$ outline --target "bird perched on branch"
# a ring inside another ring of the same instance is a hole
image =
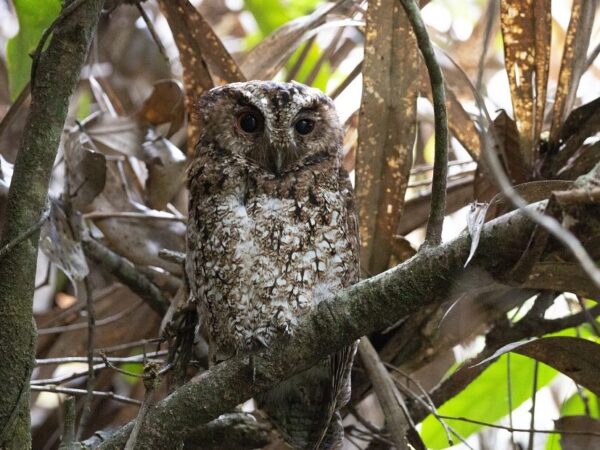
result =
[[[186,267],[191,293],[209,335],[210,358],[213,364],[241,353],[268,347],[272,340],[292,334],[299,321],[321,301],[358,281],[358,233],[352,189],[347,172],[341,167],[342,131],[332,100],[319,91],[298,83],[252,81],[213,88],[201,97],[199,108],[202,132],[189,172],[188,184],[190,196]],[[292,447],[333,449],[341,446],[343,432],[339,410],[349,400],[351,367],[356,347],[350,346],[332,355],[318,365],[283,382],[256,400]]]

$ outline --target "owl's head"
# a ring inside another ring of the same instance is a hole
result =
[[[210,90],[202,96],[199,104],[202,132],[198,150],[211,146],[221,153],[230,155],[236,160],[246,162],[277,177],[324,160],[339,157],[338,153],[342,146],[342,131],[332,100],[320,91],[296,82],[288,83],[265,81],[252,81],[225,85]]]

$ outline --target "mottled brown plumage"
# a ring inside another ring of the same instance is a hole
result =
[[[300,84],[254,81],[218,87],[204,94],[199,105],[203,130],[189,173],[190,206],[189,211],[187,269],[192,296],[208,331],[211,359],[215,362],[265,346],[275,337],[293,333],[298,321],[321,301],[337,291],[358,281],[358,239],[352,192],[347,173],[340,166],[342,132],[332,101],[320,92]],[[348,400],[350,370],[355,349],[354,345],[337,353],[315,367],[284,382],[258,399],[260,405],[270,416],[290,444],[297,448],[338,448],[343,434],[338,411]]]

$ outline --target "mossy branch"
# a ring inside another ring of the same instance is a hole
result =
[[[448,127],[443,75],[435,56],[434,50],[421,17],[418,3],[414,0],[399,0],[405,10],[414,32],[428,72],[432,88],[435,128],[435,155],[433,173],[431,207],[426,229],[425,246],[435,246],[440,244],[446,207],[446,193],[448,158]]]
[[[16,160],[11,184],[8,195],[6,220],[0,246],[14,241],[34,226],[42,216],[46,202],[48,185],[68,110],[69,100],[77,84],[101,11],[104,0],[90,0],[82,3],[56,26],[51,40],[37,61],[36,82],[32,89],[30,110],[25,124],[24,135]],[[0,269],[0,373],[0,385],[4,387],[0,406],[0,447],[5,448],[25,449],[31,447],[28,404],[28,384],[34,356],[35,333],[32,318],[32,304],[39,235],[39,229],[35,229],[27,238],[19,242],[4,255]],[[73,2],[65,2],[66,9]]]

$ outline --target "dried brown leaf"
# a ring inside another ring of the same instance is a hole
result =
[[[600,420],[587,416],[564,416],[555,421],[555,429],[561,431],[560,444],[563,449],[574,450],[587,450],[595,448],[600,448],[600,436],[595,435],[573,434],[574,433],[600,433]]]
[[[410,172],[416,129],[416,105],[419,77],[418,53],[415,39],[404,11],[396,0],[384,0],[370,5],[367,11],[365,54],[363,69],[363,96],[359,118],[359,133],[356,160],[356,193],[360,226],[362,267],[369,273],[376,273],[387,269],[391,252],[390,242],[395,234],[402,209]]]
[[[559,136],[559,132],[564,119],[573,107],[580,79],[585,67],[590,38],[596,10],[598,5],[598,0],[574,0],[571,12],[571,16],[565,39],[564,47],[554,105],[553,110],[550,138],[551,144],[556,144]]]
[[[170,127],[165,137],[171,137],[183,125],[185,118],[185,106],[183,89],[179,82],[175,80],[162,80],[155,83],[154,88],[151,94],[145,101],[138,113],[138,118],[147,124],[156,126],[168,123]]]
[[[444,79],[446,98],[446,104],[448,119],[448,126],[451,133],[461,144],[475,161],[479,160],[481,148],[481,138],[480,133],[476,126],[474,121],[463,107],[454,91],[455,88],[462,90],[472,91],[471,83],[467,75],[457,62],[439,48],[434,48],[438,60],[448,59],[452,67],[445,70],[442,64]],[[426,66],[420,65],[420,88],[421,92],[426,94],[430,102],[432,102],[432,93],[430,81]],[[448,82],[450,78],[454,79],[454,83],[451,87]]]
[[[525,164],[520,150],[519,139],[519,133],[515,121],[502,109],[499,114],[494,120],[488,133],[493,133],[494,138],[493,142],[498,144],[494,149],[498,154],[506,172],[513,184],[520,184],[525,182],[529,178],[530,173]],[[499,191],[493,180],[490,176],[486,167],[486,163],[483,158],[479,163],[477,168],[474,188],[475,198],[481,202],[486,202],[492,199]]]
[[[114,251],[136,264],[159,267],[177,275],[181,275],[181,266],[158,256],[159,251],[164,249],[182,252],[185,246],[185,223],[170,214],[147,208],[138,202],[132,200],[124,183],[117,164],[107,164],[107,182],[104,190],[93,202],[92,207],[95,214],[94,223],[102,232],[107,241],[108,246]],[[138,213],[141,217],[128,217],[119,213]]]
[[[573,180],[582,175],[591,171],[600,159],[600,142],[597,142],[591,145],[586,145],[580,148],[576,152],[557,173],[556,176],[562,179]]]
[[[528,203],[534,203],[549,198],[554,191],[559,191],[571,189],[572,181],[562,180],[539,180],[520,184],[513,187],[515,192]],[[513,203],[501,193],[497,193],[490,202],[490,205],[487,212],[486,220],[490,220],[514,209]]]
[[[244,81],[245,77],[233,59],[202,15],[192,6],[188,0],[159,0],[159,5],[169,24],[180,54],[180,58],[183,68],[183,78],[185,90],[185,99],[186,109],[191,118],[188,127],[188,154],[192,154],[200,132],[199,125],[194,115],[194,108],[199,97],[203,92],[211,88],[216,84],[239,81]]]
[[[578,384],[585,387],[596,394],[600,395],[600,378],[597,374],[600,370],[600,344],[582,338],[561,336],[562,337],[545,337],[526,342],[520,342],[512,343],[501,348],[490,357],[478,364],[483,364],[508,352],[515,352],[530,357],[550,366],[568,376]]]
[[[503,0],[501,4],[501,28],[504,42],[505,62],[506,70],[508,75],[515,119],[519,135],[519,143],[523,161],[528,169],[532,167],[536,156],[536,148],[542,123],[549,64],[551,23],[550,6],[550,0],[529,0],[525,2],[518,0]]]
[[[118,155],[133,156],[143,161],[143,150],[142,146],[145,138],[145,131],[134,118],[118,116],[112,116],[108,114],[99,113],[91,116],[82,123],[83,128],[85,132],[99,151],[106,155]]]
[[[61,206],[56,202],[52,201],[49,220],[47,220],[41,230],[40,243],[40,248],[49,259],[56,265],[74,282],[81,280],[88,275],[89,270],[83,250],[80,242],[75,239],[69,225],[68,220]]]
[[[600,131],[600,97],[574,110],[573,110],[561,127],[557,144],[560,150],[551,161],[550,173],[553,175],[561,171],[568,163],[573,156],[580,150],[582,145],[587,138],[594,135]],[[578,174],[583,174],[587,172],[581,172]]]
[[[145,193],[147,202],[150,207],[159,210],[163,209],[166,205],[174,196],[179,191],[184,180],[186,165],[186,159],[181,150],[166,139],[161,137],[147,140],[143,145],[148,175],[145,187]]]
[[[69,195],[73,208],[82,211],[93,201],[95,197],[103,191],[106,179],[106,161],[105,156],[97,151],[90,140],[85,134],[76,132],[69,135],[65,140],[64,151],[66,164],[68,169],[69,183]]]

